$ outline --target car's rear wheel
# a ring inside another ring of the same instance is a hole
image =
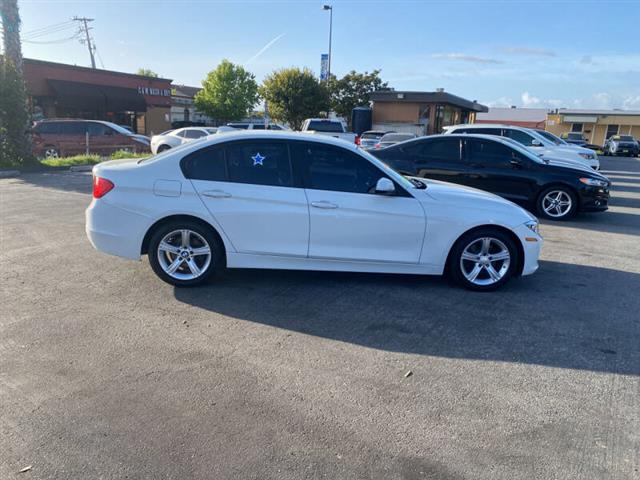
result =
[[[176,286],[193,286],[203,283],[215,273],[224,268],[224,249],[219,239],[211,229],[197,222],[187,221],[177,221],[162,225],[152,234],[149,244],[148,255],[150,264],[155,273],[164,281]]]
[[[476,291],[491,291],[501,287],[515,274],[518,264],[518,250],[512,238],[506,233],[496,229],[479,229],[464,235],[456,242],[449,257],[448,272],[456,283],[468,289]]]
[[[167,150],[171,148],[169,145],[163,144],[158,147],[157,152],[160,153]]]
[[[561,186],[546,188],[539,196],[537,203],[537,208],[538,212],[542,217],[553,220],[565,220],[571,218],[576,212],[578,205],[577,197],[574,192],[567,188]]]

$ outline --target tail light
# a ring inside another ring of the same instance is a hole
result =
[[[361,140],[360,136],[356,136],[355,139],[355,144],[357,145],[361,145]]]
[[[379,149],[381,148],[381,144],[380,143],[376,143],[375,145],[375,149]]]
[[[110,180],[96,176],[93,176],[93,197],[97,199],[102,197],[114,188],[115,185]]]

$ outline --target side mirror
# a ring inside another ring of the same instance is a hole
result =
[[[531,143],[532,146],[542,146],[542,142],[538,141],[540,140],[534,139],[533,139]]]
[[[376,184],[375,191],[376,194],[387,195],[393,195],[395,192],[395,187],[393,183],[390,179],[383,177],[378,180]]]

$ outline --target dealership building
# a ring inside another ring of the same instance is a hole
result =
[[[374,92],[369,96],[372,102],[373,128],[379,130],[413,133],[420,135],[427,135],[441,133],[444,126],[475,122],[476,113],[489,111],[487,107],[476,102],[459,97],[446,92],[442,88],[432,92],[384,90]]]
[[[607,138],[613,135],[630,135],[640,139],[640,111],[622,110],[599,110],[567,109],[557,109],[552,111],[547,115],[546,130],[559,136],[564,133],[573,132],[581,133],[588,143],[599,145],[603,145]]]
[[[171,79],[156,78],[126,73],[82,67],[25,58],[23,69],[31,113],[34,120],[49,118],[74,118],[104,120],[130,127],[137,133],[151,135],[167,130],[171,127]]]

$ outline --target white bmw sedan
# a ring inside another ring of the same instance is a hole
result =
[[[457,185],[402,176],[357,146],[329,137],[296,133],[254,131],[213,136],[198,142],[189,143],[144,160],[109,161],[93,167],[93,200],[86,212],[86,233],[94,247],[103,252],[135,260],[146,254],[155,273],[166,282],[180,287],[200,284],[224,268],[260,268],[448,275],[464,287],[480,291],[497,289],[512,277],[535,273],[542,241],[536,218],[523,209],[495,195]]]

